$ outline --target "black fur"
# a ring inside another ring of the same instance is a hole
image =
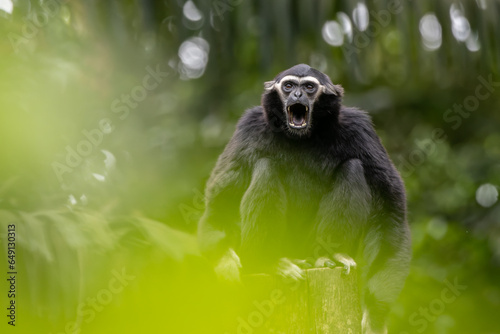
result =
[[[321,94],[315,104],[310,129],[306,136],[299,136],[288,130],[283,118],[283,106],[278,94],[274,91],[263,93],[261,106],[247,110],[238,123],[236,131],[218,161],[208,182],[206,191],[207,207],[200,223],[199,233],[202,249],[213,261],[219,261],[230,247],[240,256],[243,272],[264,272],[273,271],[280,258],[301,259],[315,258],[319,239],[334,245],[336,252],[349,255],[357,262],[363,289],[364,333],[384,333],[389,306],[398,296],[408,272],[410,259],[410,234],[406,219],[406,203],[403,183],[374,130],[370,117],[362,110],[341,106],[342,88],[334,85],[339,95]],[[328,76],[305,65],[298,65],[278,75],[276,81],[289,74],[300,76],[313,75],[323,84],[332,84]]]

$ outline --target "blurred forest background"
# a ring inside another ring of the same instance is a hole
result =
[[[409,217],[413,235],[414,257],[410,277],[390,317],[390,333],[500,333],[500,205],[497,201],[500,177],[500,0],[385,1],[199,0],[128,1],[0,0],[0,236],[2,272],[7,272],[7,224],[17,225],[17,327],[6,325],[7,281],[2,277],[0,287],[2,317],[1,332],[32,333],[241,333],[230,292],[217,282],[205,261],[199,255],[194,237],[197,221],[203,210],[203,187],[217,158],[233,131],[237,120],[246,108],[259,104],[264,82],[295,63],[306,63],[326,73],[345,88],[345,105],[361,107],[370,113],[387,150],[403,176],[407,188]]]

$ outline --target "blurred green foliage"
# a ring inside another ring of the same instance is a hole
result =
[[[237,332],[231,291],[219,285],[198,253],[193,232],[203,209],[203,186],[220,152],[231,135],[238,118],[246,108],[259,104],[263,82],[296,63],[305,62],[325,72],[345,88],[345,104],[369,110],[386,148],[403,175],[407,189],[410,222],[413,235],[414,260],[408,282],[391,316],[391,333],[500,333],[497,317],[500,310],[500,206],[497,201],[500,182],[500,39],[500,2],[496,0],[454,1],[329,1],[249,0],[177,1],[13,1],[0,1],[0,187],[0,240],[4,260],[7,224],[16,224],[19,283],[18,332],[25,333],[86,333],[151,332],[186,333]],[[93,309],[88,298],[107,301],[109,283],[123,267],[131,278],[108,302]],[[444,302],[441,296],[449,281],[467,286],[453,302]],[[0,287],[3,306],[8,285],[3,279]],[[9,329],[4,318],[0,327]]]

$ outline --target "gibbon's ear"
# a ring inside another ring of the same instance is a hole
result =
[[[325,83],[327,84],[323,85],[323,92],[324,94],[333,95],[340,97],[342,97],[344,93],[342,86],[338,85],[334,85],[330,83]]]
[[[264,83],[264,87],[266,91],[272,91],[274,88],[274,86],[276,82],[274,81],[268,81]]]

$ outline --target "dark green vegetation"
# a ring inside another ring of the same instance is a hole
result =
[[[54,1],[17,1],[11,14],[0,10],[0,233],[4,266],[7,224],[17,224],[18,308],[17,333],[73,333],[80,324],[82,333],[144,332],[207,333],[217,324],[227,324],[229,333],[236,333],[239,319],[234,313],[233,294],[217,284],[203,260],[199,258],[193,235],[203,207],[203,188],[210,171],[244,109],[259,104],[263,84],[278,72],[302,61],[320,69],[345,88],[345,104],[369,110],[381,139],[406,182],[413,239],[414,258],[410,276],[391,317],[390,333],[499,333],[500,287],[500,206],[496,200],[500,183],[500,2],[492,0],[462,1],[432,1],[366,2],[367,10],[355,1],[252,1],[248,0],[180,1],[100,1],[62,2]],[[1,308],[7,307],[6,281],[0,284]],[[0,328],[7,328],[4,316]]]

